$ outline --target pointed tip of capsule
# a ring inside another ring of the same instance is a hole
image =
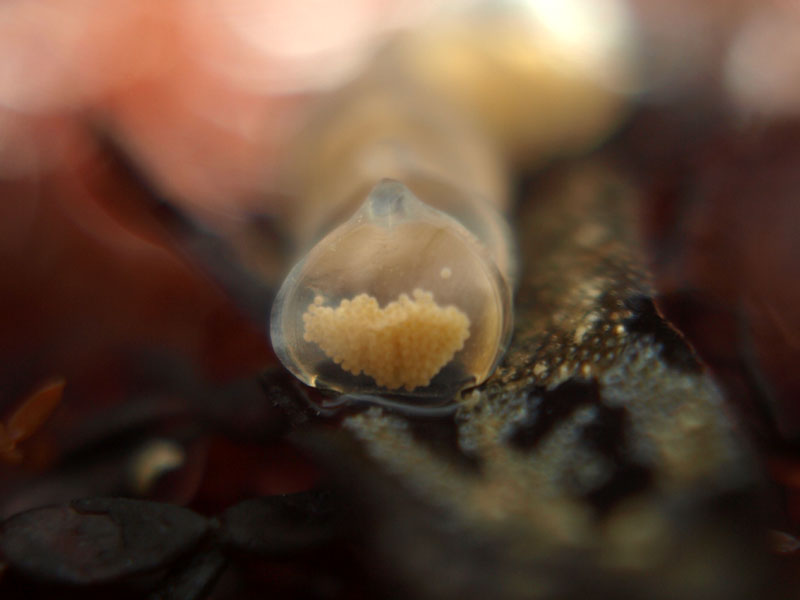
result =
[[[400,182],[392,179],[384,178],[375,185],[369,193],[361,210],[366,212],[371,220],[393,219],[405,217],[421,203],[410,189]]]

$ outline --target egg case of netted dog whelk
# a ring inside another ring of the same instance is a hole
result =
[[[492,372],[508,344],[512,325],[511,288],[482,243],[453,218],[421,202],[401,183],[385,179],[374,188],[360,209],[348,220],[318,242],[287,276],[273,306],[270,329],[273,347],[282,363],[305,384],[346,393],[389,393],[424,398],[444,398],[485,379]]]

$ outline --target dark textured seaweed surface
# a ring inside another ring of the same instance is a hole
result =
[[[40,473],[18,474],[0,482],[1,597],[168,598],[175,600],[280,597],[347,598],[682,598],[723,599],[783,597],[784,576],[767,549],[766,529],[775,522],[763,508],[766,495],[759,459],[736,412],[688,341],[662,316],[642,244],[642,187],[599,159],[551,167],[526,185],[515,220],[522,264],[512,345],[491,379],[458,397],[455,412],[422,416],[360,402],[326,413],[319,397],[276,366],[252,378],[224,383],[203,382],[182,359],[145,353],[132,359],[139,369],[128,377],[129,402],[99,408],[61,425],[52,444],[61,451]],[[183,223],[176,236],[184,251],[214,276],[232,256],[207,263],[208,234]],[[243,307],[252,306],[252,284],[239,265],[219,285]],[[117,176],[142,185],[131,164],[116,164]],[[110,161],[125,162],[116,146]]]
[[[754,461],[725,408],[721,394],[682,336],[656,312],[637,237],[635,192],[603,165],[588,164],[559,171],[538,184],[521,209],[518,234],[525,263],[516,305],[516,330],[510,351],[492,378],[460,399],[455,446],[477,464],[477,471],[416,437],[408,420],[375,408],[344,419],[342,434],[296,434],[346,490],[357,484],[373,552],[404,593],[429,597],[749,598],[758,596],[770,582],[754,502]],[[354,442],[359,454],[334,449]]]

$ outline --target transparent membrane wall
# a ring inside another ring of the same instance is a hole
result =
[[[376,186],[353,217],[321,240],[292,270],[281,289],[273,310],[271,329],[272,343],[281,361],[299,378],[310,385],[346,392],[386,392],[427,396],[446,396],[486,378],[494,368],[507,343],[511,324],[510,288],[485,246],[454,218],[421,202],[400,182],[385,179]]]

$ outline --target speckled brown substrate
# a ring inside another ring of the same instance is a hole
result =
[[[363,500],[370,522],[370,543],[384,568],[389,565],[404,593],[447,598],[681,597],[750,598],[764,581],[746,493],[752,483],[749,453],[733,426],[719,391],[681,335],[659,316],[638,244],[634,189],[601,165],[586,165],[558,175],[539,185],[520,213],[518,235],[524,266],[516,301],[516,328],[511,348],[493,378],[461,397],[455,419],[415,420],[374,407],[343,420],[344,436],[309,437],[306,445]]]

